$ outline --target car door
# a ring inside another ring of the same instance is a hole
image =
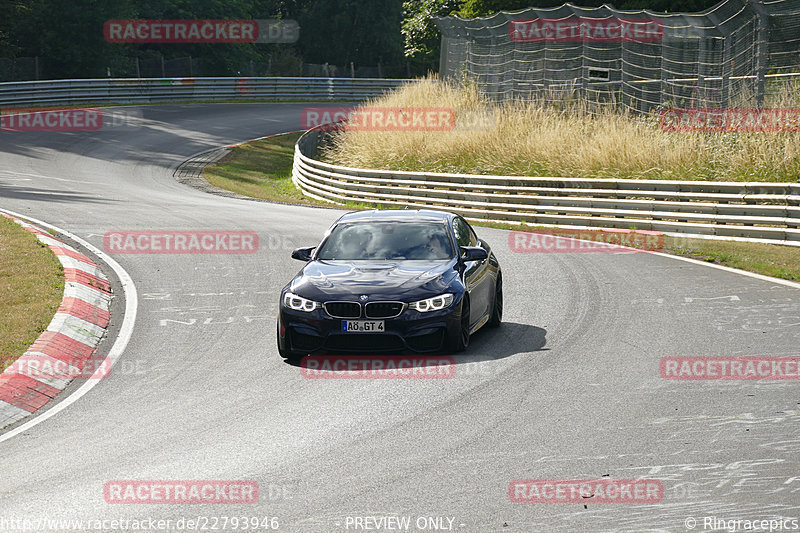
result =
[[[464,281],[470,297],[470,324],[473,325],[487,313],[489,306],[491,279],[488,260],[465,262]],[[455,217],[453,225],[458,246],[479,246],[479,241],[475,233],[465,220],[460,217]]]

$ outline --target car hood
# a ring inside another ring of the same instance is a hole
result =
[[[329,301],[333,299],[356,300],[361,295],[367,295],[372,299],[419,299],[439,294],[446,291],[457,274],[454,269],[455,259],[447,261],[310,261],[290,284],[290,290],[302,296],[320,301]]]

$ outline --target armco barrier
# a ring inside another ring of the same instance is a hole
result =
[[[293,168],[293,181],[306,195],[336,203],[351,201],[448,209],[471,219],[484,219],[547,225],[595,226],[649,230],[676,233],[739,238],[749,240],[765,240],[800,245],[800,183],[728,182],[521,177],[370,170],[345,167],[325,163],[315,159],[323,131],[311,130],[302,136],[296,144]]]
[[[236,78],[93,79],[38,81],[0,83],[0,108],[7,107],[41,105],[80,105],[90,103],[157,103],[191,101],[213,101],[243,99],[295,100],[314,101],[348,101],[361,100],[379,95],[411,81],[402,79],[274,77],[240,77]]]

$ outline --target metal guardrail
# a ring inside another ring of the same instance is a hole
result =
[[[800,245],[800,183],[678,181],[524,177],[367,170],[328,164],[315,159],[323,130],[310,130],[296,143],[293,168],[293,182],[308,196],[335,203],[350,201],[447,209],[474,220],[495,220],[531,224],[604,227],[649,230],[673,233],[740,238],[750,240],[782,241],[786,244]]]
[[[157,103],[191,101],[212,101],[242,99],[301,100],[310,101],[345,101],[360,100],[380,95],[384,92],[397,88],[411,80],[372,78],[332,78],[242,77],[230,78],[96,79],[39,81],[0,83],[0,108],[5,107],[43,105],[79,105],[91,103]]]

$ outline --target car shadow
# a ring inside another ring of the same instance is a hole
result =
[[[327,360],[331,362],[340,360],[355,361],[386,359],[401,360],[414,359],[421,367],[441,365],[443,359],[447,358],[448,364],[460,364],[498,360],[520,354],[548,350],[545,346],[547,331],[543,328],[527,324],[504,322],[497,328],[483,327],[472,335],[469,348],[462,353],[450,355],[442,354],[420,354],[412,352],[368,354],[336,353],[315,354],[306,358],[295,358],[283,360],[285,364],[296,367],[306,368],[308,358],[312,358],[319,362]]]
[[[491,328],[483,327],[472,335],[469,348],[465,352],[456,355],[456,362],[464,362],[487,361],[502,359],[519,354],[545,350],[547,329],[532,325],[510,322],[504,322],[497,328]]]

